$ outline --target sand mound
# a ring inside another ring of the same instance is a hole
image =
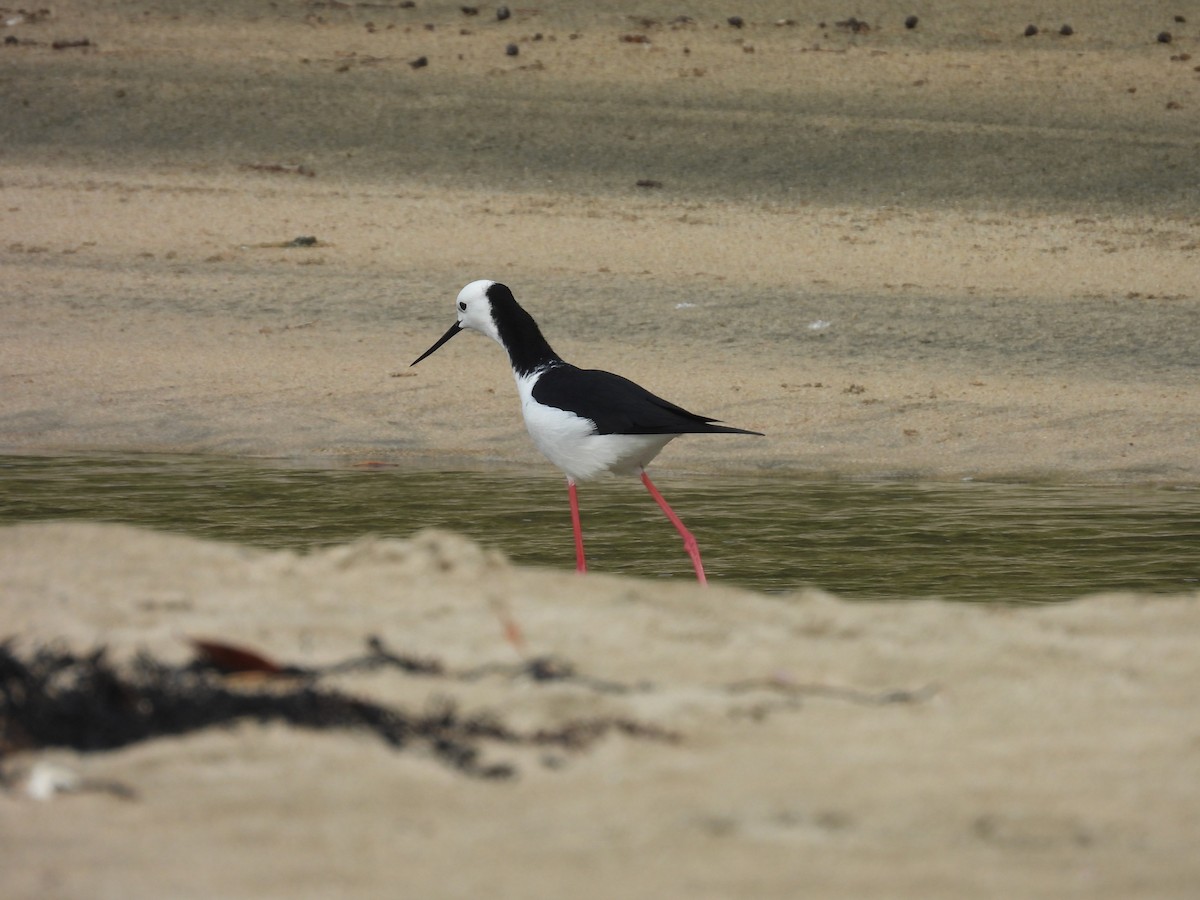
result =
[[[502,784],[465,776],[428,749],[392,747],[363,731],[320,732],[253,720],[88,755],[63,750],[19,753],[4,760],[10,788],[0,799],[9,891],[27,897],[53,883],[61,895],[386,893],[400,883],[423,894],[474,893],[548,897],[568,889],[594,897],[688,890],[701,896],[895,893],[958,897],[994,889],[1039,896],[1184,896],[1198,874],[1188,835],[1197,800],[1193,687],[1200,670],[1192,642],[1200,612],[1196,597],[1103,596],[1045,608],[997,608],[922,601],[886,605],[851,603],[817,592],[770,598],[733,590],[521,569],[453,534],[423,533],[408,541],[366,539],[306,555],[257,551],[112,525],[42,524],[0,531],[0,587],[17,648],[48,642],[83,649],[104,643],[118,662],[143,649],[182,665],[192,654],[185,636],[236,642],[291,665],[319,668],[362,653],[367,636],[438,665],[421,673],[389,667],[325,674],[322,689],[416,713],[448,708],[531,735],[587,721],[623,722],[576,746],[484,740],[479,762],[512,772]],[[39,764],[75,774],[64,782],[81,791],[39,804],[24,792]],[[528,661],[553,657],[561,667],[553,678],[533,677]],[[509,621],[525,636],[521,652],[504,635]],[[579,882],[581,867],[602,876]]]

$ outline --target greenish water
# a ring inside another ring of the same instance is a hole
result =
[[[1083,486],[1050,484],[817,481],[771,477],[677,476],[660,471],[655,482],[697,537],[711,580],[774,592],[812,584],[854,599],[930,597],[975,601],[1057,601],[1100,590],[1185,591],[1200,587],[1200,489],[1146,486]],[[346,541],[367,533],[404,537],[424,527],[453,528],[526,564],[572,569],[574,556],[565,487],[558,475],[500,471],[437,472],[400,469],[304,468],[275,463],[202,457],[124,456],[91,458],[0,457],[0,524],[53,519],[112,521],[265,547],[302,549]],[[691,567],[675,532],[636,479],[611,479],[579,486],[590,567],[595,571],[691,579]]]

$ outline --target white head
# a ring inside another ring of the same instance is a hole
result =
[[[497,284],[490,280],[477,280],[465,286],[459,293],[456,299],[457,320],[443,336],[413,362],[410,367],[415,365],[433,353],[462,330],[471,329],[490,337],[503,345],[492,312],[492,304],[487,293]]]
[[[560,360],[545,340],[533,318],[518,304],[509,288],[503,284],[488,280],[477,280],[465,286],[456,297],[456,322],[435,344],[413,362],[413,366],[430,355],[462,330],[470,329],[490,337],[507,350],[514,372],[527,373]]]
[[[474,330],[500,342],[499,335],[492,311],[492,302],[487,293],[497,283],[486,279],[471,282],[460,291],[456,299],[457,323],[459,327]]]

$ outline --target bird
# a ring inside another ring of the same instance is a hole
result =
[[[409,366],[416,366],[465,329],[475,331],[495,340],[508,354],[526,428],[538,450],[566,476],[578,572],[587,570],[576,484],[606,474],[637,475],[680,536],[700,584],[708,583],[696,540],[651,480],[645,469],[670,441],[684,434],[737,434],[763,436],[759,432],[733,427],[691,412],[656,395],[631,380],[607,371],[579,368],[563,360],[549,345],[532,315],[519,305],[508,285],[485,279],[468,283],[456,297],[456,322]]]

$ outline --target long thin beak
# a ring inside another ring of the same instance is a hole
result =
[[[432,354],[462,330],[462,325],[456,321],[445,334],[439,339],[427,350],[411,363],[410,367],[414,366],[421,361]]]

